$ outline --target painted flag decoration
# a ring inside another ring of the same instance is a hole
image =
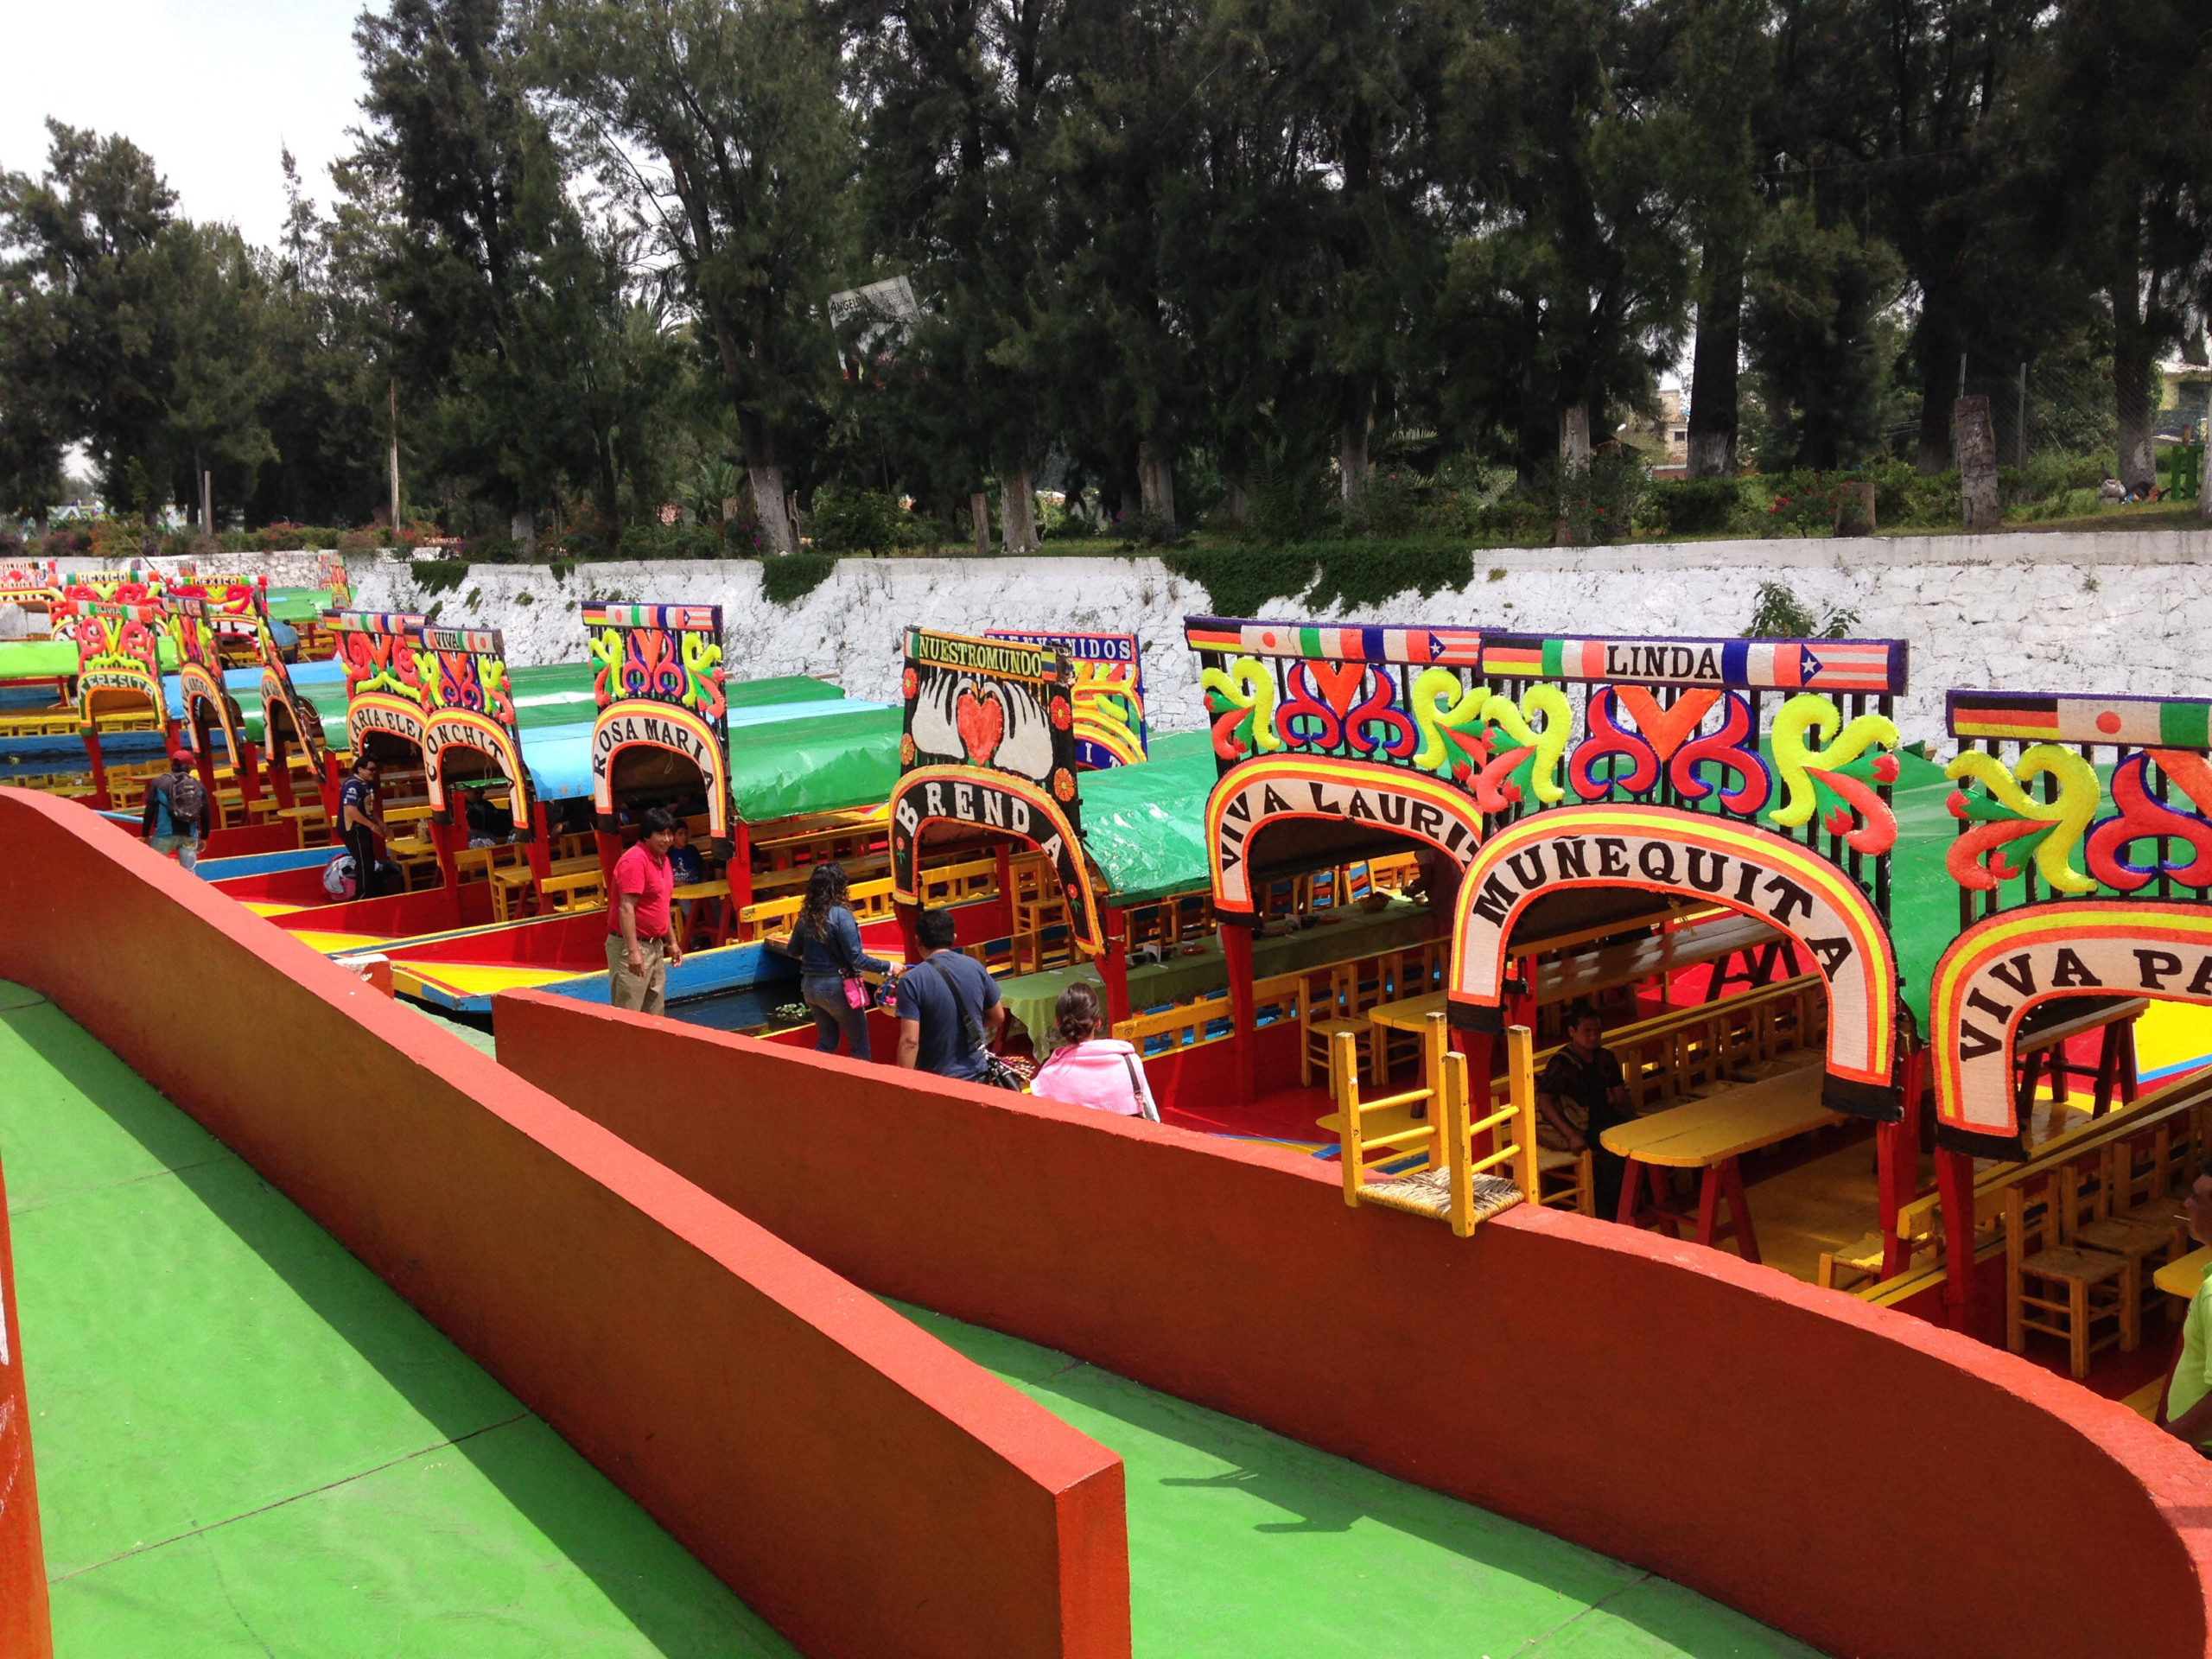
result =
[[[1947,723],[1955,737],[2118,745],[2202,750],[2212,749],[2212,702],[2126,696],[2098,697],[1954,690],[1947,696]]]
[[[1209,617],[1185,618],[1186,643],[1195,651],[1332,661],[1477,668],[1482,655],[1482,632],[1472,628],[1431,628],[1257,621]]]
[[[1486,675],[1507,678],[1711,685],[1733,688],[1895,694],[1906,688],[1906,648],[1904,641],[1821,641],[1692,639],[1618,639],[1492,635],[1483,647],[1482,665]]]

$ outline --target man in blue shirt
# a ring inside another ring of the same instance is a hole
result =
[[[690,844],[688,823],[680,817],[677,820],[673,842],[667,855],[677,887],[697,884],[705,880],[703,862],[698,850]]]
[[[377,810],[378,763],[365,751],[357,751],[351,772],[342,782],[340,793],[340,841],[354,860],[356,898],[375,897],[384,885],[377,854],[389,830]]]
[[[953,950],[956,934],[954,918],[948,910],[925,912],[918,920],[918,938],[929,955],[899,973],[895,1003],[899,1033],[897,1065],[961,1080],[980,1079],[987,1067],[986,1045],[1003,1024],[1005,1014],[997,984],[982,965]]]

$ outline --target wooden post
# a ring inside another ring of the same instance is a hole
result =
[[[262,760],[266,770],[266,781],[281,810],[289,810],[296,804],[293,791],[289,757],[281,737],[276,735],[264,713],[264,734],[268,747],[262,751]]]
[[[1897,1233],[1897,1216],[1914,1196],[1916,1190],[1922,1099],[1928,1051],[1916,1048],[1908,1051],[1903,1061],[1903,1118],[1898,1122],[1877,1127],[1879,1195],[1879,1226],[1884,1249],[1881,1278],[1889,1279],[1909,1268],[1913,1249]]]
[[[730,886],[730,912],[734,937],[744,937],[745,925],[737,919],[755,902],[751,859],[752,852],[749,826],[742,821],[736,821],[732,825],[732,853],[727,867],[727,873]]]
[[[1935,1158],[1946,1234],[1946,1277],[1944,1300],[1949,1328],[1971,1336],[1974,1309],[1974,1204],[1973,1159],[1970,1154],[1938,1148]]]
[[[87,750],[93,785],[92,802],[96,808],[102,810],[110,810],[113,804],[107,784],[102,752],[97,726],[93,725],[83,729],[82,739]]]
[[[1988,400],[1985,395],[1961,396],[1954,407],[1954,446],[1961,475],[1962,524],[1968,533],[1985,533],[1997,529],[2000,517],[1994,435]]]
[[[1516,1113],[1516,1177],[1527,1204],[1539,1203],[1537,1159],[1537,1112],[1533,1059],[1534,1040],[1532,1030],[1523,1024],[1508,1027],[1505,1039],[1510,1096]],[[1489,1115],[1488,1084],[1485,1078],[1484,1116]]]
[[[212,471],[203,470],[200,475],[200,515],[202,535],[213,537],[214,531],[212,517]]]
[[[545,804],[539,800],[534,804],[531,823],[535,835],[526,844],[526,857],[532,873],[533,882],[542,890],[543,882],[550,878],[551,849],[549,817]],[[611,872],[607,872],[606,878],[612,904]]]
[[[1106,948],[1096,963],[1105,991],[1109,1030],[1132,1017],[1128,976],[1128,925],[1125,911],[1116,906],[1105,909],[1103,922]]]
[[[206,791],[214,824],[218,829],[225,827],[225,815],[218,796],[213,757],[205,720],[194,719],[192,723],[194,766]]]
[[[624,849],[620,834],[594,828],[594,842],[601,870],[603,886],[610,908],[615,907],[617,901],[614,888],[614,867]],[[542,907],[544,901],[543,884],[546,875],[537,875],[535,864],[532,868],[539,885],[539,902]]]
[[[1224,917],[1221,929],[1231,1008],[1232,1039],[1236,1059],[1236,1105],[1249,1106],[1256,1094],[1256,1031],[1253,987],[1252,929]]]
[[[241,803],[242,818],[249,826],[256,821],[255,810],[260,800],[259,752],[256,745],[241,736],[238,753],[233,757],[233,773],[238,779],[242,799]]]
[[[987,495],[979,492],[972,494],[970,503],[976,554],[979,556],[988,556],[990,551],[989,518]]]
[[[465,824],[458,825],[452,822],[450,810],[448,822],[440,823],[434,815],[429,825],[441,876],[441,886],[449,902],[450,925],[461,925],[460,882],[454,844],[458,836],[465,845],[466,835]]]

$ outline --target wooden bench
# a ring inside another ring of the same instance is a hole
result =
[[[572,913],[606,907],[606,899],[602,874],[594,863],[593,868],[551,875],[538,885],[538,892],[548,910],[556,913]]]
[[[2007,1188],[2108,1147],[2126,1149],[2147,1139],[2156,1167],[2149,1174],[2133,1167],[2138,1160],[2131,1150],[2128,1168],[2115,1167],[2112,1177],[2130,1205],[2139,1195],[2158,1202],[2159,1182],[2170,1192],[2185,1188],[2198,1161],[2212,1147],[2212,1075],[2201,1072],[2175,1079],[2100,1117],[2090,1117],[2038,1145],[2025,1161],[1993,1163],[1975,1176],[1973,1219],[1968,1230],[1977,1262],[2005,1249],[2003,1223]],[[1929,1191],[1899,1207],[1895,1234],[1904,1248],[1905,1268],[1890,1280],[1874,1279],[1853,1288],[1853,1294],[1881,1305],[1893,1305],[1943,1278],[1942,1257],[1916,1268],[1913,1258],[1921,1252],[1942,1249],[1945,1236],[1941,1192]],[[1866,1238],[1836,1255],[1839,1267],[1858,1271],[1876,1239]]]
[[[2177,1171],[2201,1153],[2212,1116],[2212,1075],[2196,1072],[2140,1095],[2137,1101],[2099,1118],[2088,1119],[2035,1147],[2028,1160],[1997,1164],[1976,1174],[1973,1231],[1978,1235],[1993,1228],[2001,1217],[2004,1188],[2109,1141],[2130,1139],[2162,1126],[2187,1128],[2169,1155]],[[1931,1191],[1900,1207],[1897,1221],[1898,1236],[1910,1243],[1940,1238],[1941,1196]]]
[[[1770,925],[1757,918],[1732,914],[1702,925],[1659,933],[1537,966],[1534,991],[1537,1005],[1581,1001],[1615,987],[1638,982],[1677,969],[1708,962],[1758,946],[1781,936]]]
[[[1223,989],[1190,1001],[1146,1010],[1112,1026],[1111,1035],[1133,1044],[1146,1059],[1230,1036],[1232,1005],[1228,991]],[[1311,970],[1255,980],[1253,988],[1255,1024],[1264,1027],[1286,1019],[1299,1019]]]

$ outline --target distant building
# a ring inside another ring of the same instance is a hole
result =
[[[1657,394],[1659,410],[1656,418],[1638,416],[1631,420],[1621,435],[1646,458],[1657,475],[1679,475],[1688,461],[1688,429],[1684,392],[1678,387],[1662,386]]]

